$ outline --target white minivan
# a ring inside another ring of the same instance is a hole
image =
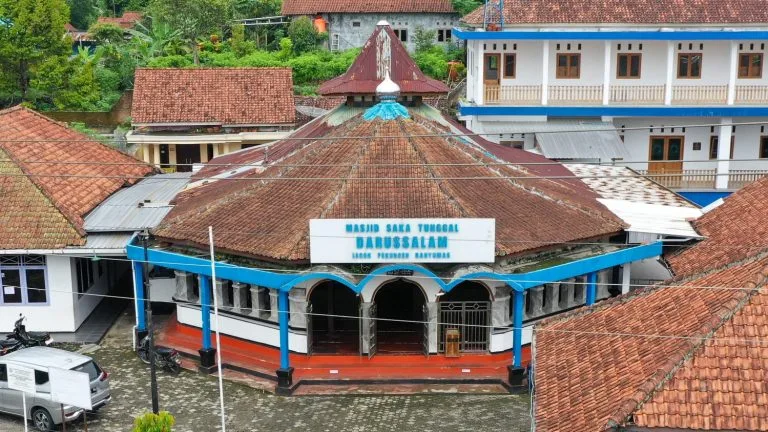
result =
[[[50,397],[50,384],[48,376],[48,368],[52,367],[88,373],[90,378],[91,396],[93,411],[97,410],[110,402],[111,398],[108,373],[103,370],[89,357],[63,350],[46,347],[29,347],[0,357],[0,412],[23,417],[23,403],[21,391],[8,389],[7,364],[12,363],[34,369],[37,390],[35,396],[28,396],[26,402],[28,411],[27,415],[37,429],[41,431],[51,431],[65,419],[69,422],[78,419],[83,413],[82,409],[66,405],[62,408],[60,404],[52,401]]]

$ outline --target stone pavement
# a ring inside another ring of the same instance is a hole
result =
[[[508,431],[530,431],[529,402],[528,396],[496,394],[455,394],[445,393],[410,395],[330,395],[279,397],[237,382],[225,381],[224,386],[228,432],[255,431],[389,431],[406,432],[503,430]],[[134,417],[150,409],[148,367],[139,361],[131,348],[130,320],[122,317],[100,346],[93,346],[90,355],[110,374],[113,402],[88,420],[89,432],[130,432]],[[218,383],[216,377],[185,371],[175,377],[158,370],[158,380],[161,409],[170,411],[178,420],[173,432],[203,432],[220,430]],[[0,414],[0,432],[22,431],[22,421]],[[68,425],[67,431],[83,431],[83,425],[80,421],[73,425]],[[450,386],[442,391],[451,392]]]

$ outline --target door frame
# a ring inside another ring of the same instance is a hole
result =
[[[674,166],[668,158],[669,140],[679,138],[681,141],[680,155],[679,164],[679,170],[673,171],[682,173],[684,160],[685,135],[650,135],[648,143],[648,172],[659,172],[658,170],[652,169],[652,165],[658,162],[662,162],[662,166],[670,167]],[[652,161],[652,145],[654,139],[664,139],[664,155],[662,161]],[[663,170],[660,172],[672,172],[668,170]]]
[[[486,85],[500,85],[502,75],[501,58],[501,53],[485,53],[483,59],[483,83]],[[492,57],[496,57],[497,61],[497,80],[490,80],[486,78],[488,59]]]

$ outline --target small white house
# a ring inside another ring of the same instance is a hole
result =
[[[150,166],[91,139],[31,110],[19,106],[0,111],[0,133],[4,138],[0,144],[0,193],[2,200],[0,215],[0,331],[9,332],[20,313],[27,316],[27,329],[63,332],[74,332],[86,319],[106,295],[110,294],[118,280],[131,270],[130,263],[109,258],[125,254],[125,245],[131,235],[116,233],[99,233],[88,235],[84,227],[86,215],[107,197],[124,186],[132,184],[153,171]]]

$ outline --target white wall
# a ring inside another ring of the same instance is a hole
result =
[[[72,331],[76,329],[74,310],[75,296],[73,296],[73,272],[70,258],[57,255],[46,255],[47,268],[46,272],[49,303],[44,305],[24,305],[20,306],[10,305],[0,306],[0,332],[7,333],[13,330],[13,325],[20,313],[27,317],[26,324],[28,331]]]
[[[75,328],[79,327],[103,299],[102,295],[108,294],[110,286],[108,266],[105,261],[95,262],[86,257],[87,263],[92,266],[94,280],[93,284],[87,292],[82,295],[75,294],[74,314],[75,324]],[[75,260],[73,257],[71,268],[72,281],[73,291],[77,292],[77,278]],[[102,275],[99,277],[98,266],[101,262],[102,270]]]
[[[655,41],[611,41],[611,69],[610,74],[611,80],[611,84],[632,86],[649,85],[662,85],[666,84],[666,69],[667,43]],[[616,79],[618,62],[617,55],[621,53],[637,53],[642,54],[641,59],[641,73],[640,78],[623,79]],[[621,51],[617,48],[621,44]]]

